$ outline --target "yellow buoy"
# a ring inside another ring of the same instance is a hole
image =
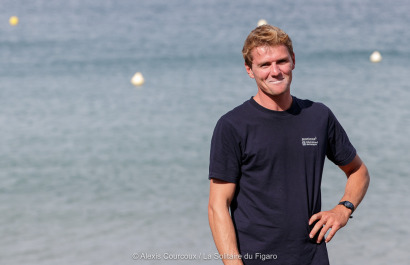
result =
[[[9,20],[9,24],[13,26],[16,26],[19,22],[19,20],[17,16],[11,16]]]
[[[373,63],[377,63],[381,61],[382,59],[382,57],[380,53],[381,52],[375,51],[370,55],[370,61]]]
[[[258,27],[262,25],[268,24],[266,20],[262,19],[260,19],[257,24]]]
[[[142,86],[144,84],[144,80],[145,81],[143,76],[142,73],[138,72],[136,73],[135,73],[133,77],[131,79],[131,83],[135,86]]]

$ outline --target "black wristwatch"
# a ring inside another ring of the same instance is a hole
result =
[[[342,205],[351,210],[352,212],[353,213],[355,209],[355,206],[349,201],[342,201],[337,205]],[[349,217],[352,218],[352,216]]]

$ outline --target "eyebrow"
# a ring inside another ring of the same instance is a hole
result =
[[[285,62],[290,61],[289,57],[288,56],[284,56],[286,57],[279,58],[276,60],[274,61],[277,62]],[[271,61],[267,60],[268,61],[262,61],[261,63],[257,64],[257,66],[261,66],[267,64],[271,64]]]

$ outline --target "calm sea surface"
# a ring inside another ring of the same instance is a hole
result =
[[[223,264],[213,256],[216,252],[207,221],[209,143],[214,126],[221,115],[256,94],[255,84],[244,71],[241,49],[244,39],[262,18],[288,32],[293,39],[296,59],[292,91],[295,96],[323,102],[331,108],[344,126],[360,155],[370,169],[372,180],[368,195],[346,227],[328,245],[332,265],[375,264],[409,264],[410,227],[409,173],[410,149],[410,31],[409,2],[372,0],[355,1],[311,0],[281,1],[209,0],[205,1],[163,0],[138,1],[92,0],[47,1],[0,0],[0,264],[80,264]],[[323,181],[323,210],[333,207],[342,196],[345,178],[337,167],[327,161]],[[143,87],[135,88],[129,82],[136,71],[142,72],[146,81]],[[369,56],[375,49],[381,52],[384,60],[378,64],[369,63]],[[9,25],[8,20],[14,14],[21,20],[15,28]]]

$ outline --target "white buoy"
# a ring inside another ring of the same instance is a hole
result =
[[[262,19],[260,19],[257,24],[258,27],[262,25],[268,24],[266,20]]]
[[[382,59],[382,57],[380,53],[381,52],[375,51],[370,55],[370,61],[373,63],[377,63],[381,61]]]
[[[142,74],[143,73],[138,72],[136,73],[135,73],[133,77],[131,79],[131,83],[135,86],[142,86],[144,83],[144,78]]]

